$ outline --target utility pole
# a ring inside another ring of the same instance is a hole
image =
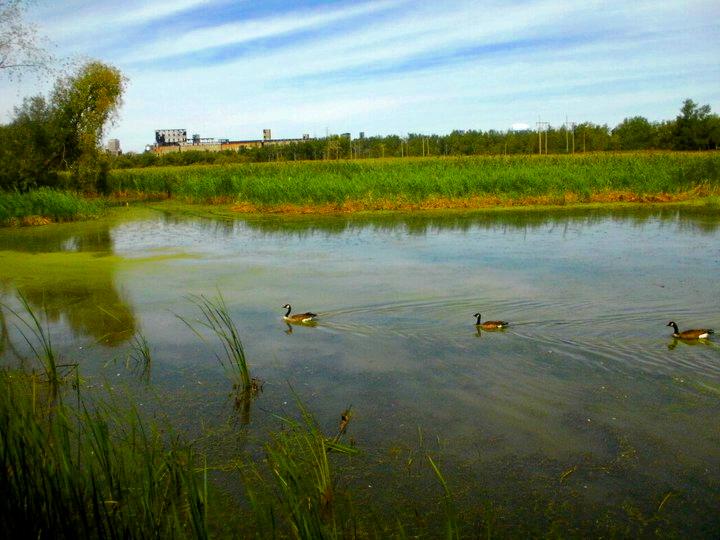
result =
[[[542,134],[545,130],[545,153],[547,156],[547,131],[549,127],[549,122],[543,122],[539,119],[537,123],[539,143],[539,154],[542,154],[543,145],[542,140]]]

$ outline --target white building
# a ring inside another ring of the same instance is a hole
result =
[[[106,150],[112,155],[116,156],[122,154],[122,151],[120,147],[120,141],[117,139],[108,139],[106,146]]]

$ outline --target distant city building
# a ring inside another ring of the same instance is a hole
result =
[[[186,142],[187,138],[187,130],[183,129],[161,129],[155,131],[155,139],[157,145],[169,145]]]
[[[281,145],[299,142],[312,139],[309,134],[304,134],[302,139],[272,139],[270,129],[263,129],[263,139],[252,140],[232,141],[228,139],[203,138],[198,134],[193,134],[191,139],[187,139],[187,131],[183,129],[165,130],[156,130],[156,144],[146,146],[146,151],[151,151],[157,154],[163,154],[176,152],[199,151],[205,151],[214,152],[226,150],[238,151],[243,148],[257,148],[269,145]]]
[[[366,132],[362,131],[360,132],[359,133],[359,139],[364,139],[365,137],[365,133]]]
[[[310,134],[303,134],[302,139],[305,140],[310,140]]]
[[[341,138],[350,139],[351,139],[351,133],[342,133],[340,136]]]
[[[106,146],[107,151],[112,155],[116,156],[122,154],[122,151],[120,147],[120,141],[117,139],[109,139]]]

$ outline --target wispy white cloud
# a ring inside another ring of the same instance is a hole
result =
[[[241,44],[261,39],[276,37],[303,30],[316,29],[339,21],[380,12],[399,5],[408,0],[376,0],[369,2],[333,9],[297,11],[245,21],[233,22],[211,27],[192,30],[183,34],[149,42],[122,60],[128,62],[150,60],[191,53],[224,46]]]
[[[116,11],[117,15],[113,18],[115,22],[121,24],[142,24],[201,7],[211,8],[213,0],[175,0],[167,2],[151,3],[142,2],[134,8],[129,9],[126,3],[124,9]]]
[[[68,0],[58,3],[54,2],[43,4],[38,11],[30,14],[38,25],[45,30],[48,37],[62,47],[75,48],[80,44],[85,47],[91,47],[99,40],[115,39],[123,36],[123,31],[137,27],[194,9],[211,6],[214,0],[174,0],[170,2],[156,2],[150,3],[140,0],[130,0],[120,3],[100,2],[93,0]]]

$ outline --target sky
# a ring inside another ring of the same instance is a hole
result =
[[[182,128],[202,136],[240,140],[262,138],[262,129],[270,128],[274,138],[295,138],[348,132],[365,136],[409,133],[444,134],[456,129],[505,130],[544,121],[558,127],[566,121],[615,125],[627,117],[640,115],[654,121],[674,118],[687,97],[720,113],[720,3],[715,0],[662,1],[456,0],[325,0],[158,0],[146,1],[35,0],[25,13],[53,54],[78,62],[95,58],[118,67],[129,80],[118,122],[108,130],[106,138],[119,138],[123,151],[141,151],[154,141],[154,130]],[[0,77],[0,122],[7,122],[24,95],[47,94],[53,83],[26,77],[19,82]]]

